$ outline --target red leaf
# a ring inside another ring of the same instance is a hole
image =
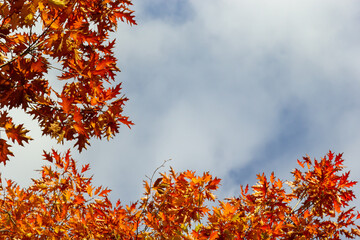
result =
[[[7,162],[9,160],[8,156],[14,156],[12,152],[8,148],[12,146],[8,144],[7,145],[6,140],[2,139],[0,139],[0,162],[4,164],[5,166],[6,164],[6,160]]]
[[[84,172],[89,170],[90,168],[90,164],[87,164],[83,166],[82,167],[81,173],[85,173]]]

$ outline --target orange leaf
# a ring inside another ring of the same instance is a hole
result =
[[[301,161],[297,160],[298,164],[303,168],[304,168],[304,165]]]
[[[72,101],[69,99],[63,96],[62,98],[61,96],[62,102],[59,103],[62,107],[65,113],[70,113],[70,112],[72,105]]]
[[[341,205],[339,204],[337,200],[334,200],[333,204],[334,202],[334,207],[336,212],[339,213],[341,212]]]
[[[87,185],[86,190],[89,196],[92,197],[93,195],[93,189],[91,185]]]
[[[214,240],[218,238],[218,232],[216,231],[214,231],[210,234],[209,239],[210,240]]]

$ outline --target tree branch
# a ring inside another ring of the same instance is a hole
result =
[[[33,43],[29,44],[28,48],[23,51],[23,52],[18,55],[14,57],[10,60],[6,62],[1,65],[0,64],[0,68],[1,68],[13,62],[17,59],[31,52],[35,49],[40,45],[46,41],[45,39],[39,42],[38,43],[39,39],[40,39],[45,36],[45,35],[48,31],[53,23],[55,22],[59,15],[58,14],[46,28],[37,38]]]

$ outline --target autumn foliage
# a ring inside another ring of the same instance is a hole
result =
[[[220,201],[211,209],[207,206],[207,202],[216,200],[214,193],[219,186],[220,180],[207,173],[200,176],[191,171],[176,173],[172,168],[168,174],[164,173],[154,181],[144,181],[145,192],[143,198],[130,206],[122,206],[119,200],[115,205],[108,198],[109,189],[93,186],[91,177],[85,175],[89,168],[89,164],[79,167],[71,157],[69,151],[62,155],[53,150],[51,153],[44,153],[44,157],[48,164],[42,167],[40,179],[35,179],[29,188],[21,188],[11,180],[1,183],[0,216],[0,235],[12,239],[338,239],[342,236],[353,238],[360,235],[360,227],[354,222],[360,217],[353,207],[347,206],[355,197],[350,188],[356,183],[349,180],[349,172],[343,173],[343,161],[341,153],[336,156],[331,152],[319,161],[305,157],[303,161],[299,161],[300,168],[293,171],[293,180],[285,182],[276,178],[272,173],[269,179],[263,174],[258,176],[258,182],[250,191],[248,187],[242,188],[239,196]]]
[[[120,96],[121,85],[107,86],[114,81],[115,73],[119,71],[113,52],[115,40],[109,40],[109,33],[115,31],[119,19],[135,25],[131,10],[127,8],[131,3],[127,0],[73,0],[69,1],[65,0],[13,0],[0,2],[0,97],[0,107],[4,110],[0,111],[0,127],[4,129],[8,139],[21,145],[31,139],[26,128],[21,124],[15,125],[8,111],[14,108],[20,108],[38,122],[44,135],[54,138],[61,142],[65,140],[75,140],[75,144],[81,152],[89,144],[88,140],[92,137],[112,137],[118,130],[120,124],[131,125],[127,117],[122,115],[123,105],[127,98]],[[10,144],[2,138],[0,144],[1,153],[0,162],[5,163],[13,153],[9,150]],[[50,85],[49,78],[56,73],[59,80],[57,84]],[[56,90],[57,85],[63,86]]]
[[[335,156],[331,151],[319,161],[306,156],[298,163],[300,167],[292,172],[293,179],[286,181],[276,178],[273,172],[269,177],[258,174],[258,183],[250,188],[241,186],[239,196],[219,201],[215,195],[221,180],[207,173],[198,176],[193,170],[177,173],[173,169],[157,178],[153,176],[144,182],[144,196],[138,201],[125,207],[120,201],[113,203],[108,199],[109,189],[92,185],[92,177],[88,176],[89,164],[80,165],[71,157],[70,150],[64,153],[44,151],[43,157],[46,163],[42,168],[38,179],[34,179],[29,187],[21,187],[11,180],[0,179],[0,239],[328,239],[355,238],[360,236],[360,227],[356,222],[360,215],[350,204],[355,197],[351,188],[357,183],[349,179],[349,172],[344,172],[342,153]],[[115,31],[119,20],[136,25],[130,8],[131,0],[6,0],[0,2],[0,128],[2,134],[0,140],[0,163],[5,164],[14,155],[9,148],[15,143],[22,146],[31,140],[28,129],[22,124],[16,124],[11,109],[21,109],[38,122],[44,135],[55,139],[60,143],[74,140],[74,145],[80,152],[88,145],[91,138],[110,138],[119,131],[120,125],[133,125],[123,113],[123,106],[128,99],[121,94],[121,84],[115,82],[115,74],[119,71],[113,51],[116,41],[111,39],[109,33]]]

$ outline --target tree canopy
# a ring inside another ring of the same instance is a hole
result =
[[[356,222],[360,215],[350,203],[356,197],[351,189],[357,182],[349,180],[350,171],[344,173],[343,156],[329,151],[320,161],[307,156],[298,161],[299,167],[292,171],[293,178],[287,181],[277,178],[273,172],[270,176],[259,174],[257,184],[251,187],[241,185],[239,195],[219,201],[215,194],[220,185],[220,179],[207,172],[199,175],[192,171],[177,172],[173,169],[144,181],[144,193],[142,198],[129,205],[124,205],[119,201],[112,203],[108,196],[110,189],[93,185],[89,163],[81,165],[73,159],[69,150],[64,153],[53,150],[44,152],[43,157],[46,163],[39,172],[39,176],[29,187],[21,187],[10,179],[0,181],[0,236],[4,239],[329,239],[354,238],[360,236],[360,227]],[[5,164],[14,154],[11,150],[11,144],[23,145],[32,139],[23,123],[15,124],[10,109],[21,109],[39,123],[43,134],[60,142],[75,140],[74,147],[81,151],[87,147],[91,138],[110,138],[119,132],[120,125],[132,126],[132,122],[122,112],[127,98],[121,94],[121,83],[115,83],[115,74],[119,71],[114,54],[115,39],[110,39],[110,32],[115,32],[119,20],[135,25],[131,0],[15,0],[0,1],[0,129],[6,134],[0,138],[0,163]],[[54,71],[58,73],[56,81],[51,75]]]

